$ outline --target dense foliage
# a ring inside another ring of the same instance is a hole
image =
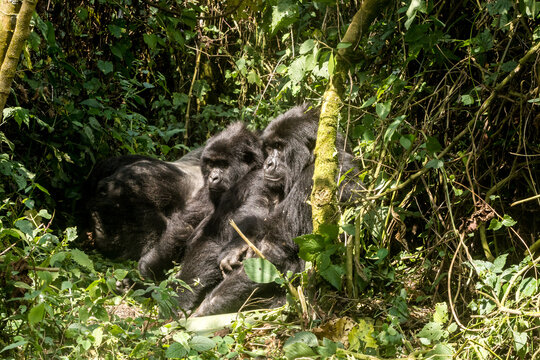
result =
[[[342,206],[341,235],[299,237],[302,257],[312,263],[295,295],[300,302],[293,312],[270,312],[261,324],[237,319],[229,333],[195,335],[169,319],[173,298],[165,283],[154,285],[126,296],[115,294],[115,282],[124,278],[135,266],[102,259],[76,234],[77,206],[82,184],[97,160],[117,154],[142,153],[173,161],[233,121],[241,120],[262,129],[269,119],[302,100],[318,104],[335,65],[335,51],[351,44],[339,42],[359,4],[355,1],[229,0],[225,2],[152,0],[84,0],[77,2],[39,1],[32,24],[33,30],[25,48],[0,127],[0,318],[0,357],[8,359],[33,358],[216,358],[240,356],[369,358],[368,354],[383,357],[490,359],[511,358],[540,358],[539,198],[540,98],[540,8],[534,0],[433,1],[413,0],[391,2],[355,51],[354,64],[349,73],[341,124],[363,168],[361,178],[367,189],[361,202]]]

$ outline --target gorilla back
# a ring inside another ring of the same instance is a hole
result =
[[[140,155],[127,155],[104,160],[95,167],[86,183],[83,199],[84,215],[82,228],[94,243],[95,247],[106,256],[137,260],[158,243],[171,215],[183,211],[186,205],[200,190],[204,184],[199,162],[202,149],[194,151],[174,162],[167,162]]]

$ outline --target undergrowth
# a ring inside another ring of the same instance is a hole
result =
[[[209,1],[101,1],[39,2],[31,33],[0,128],[0,318],[0,358],[59,358],[246,358],[255,356],[333,358],[540,359],[540,304],[538,194],[540,47],[539,7],[536,1],[397,1],[382,13],[360,45],[347,86],[341,124],[362,167],[363,201],[342,205],[341,236],[298,238],[302,255],[312,266],[303,274],[297,303],[254,319],[240,316],[230,330],[207,334],[189,332],[173,314],[174,300],[167,284],[147,284],[146,289],[123,295],[115,294],[116,282],[133,275],[133,264],[105,260],[76,238],[77,204],[84,180],[97,160],[121,153],[141,153],[173,161],[233,121],[241,120],[258,129],[293,104],[307,100],[316,105],[324,91],[336,49],[356,9],[356,2],[270,0],[216,3]]]

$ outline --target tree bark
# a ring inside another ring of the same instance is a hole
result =
[[[0,119],[2,118],[2,114],[9,94],[12,81],[15,75],[21,52],[30,33],[30,21],[36,6],[37,0],[24,0],[20,6],[12,36],[9,36],[9,30],[5,37],[5,42],[0,43],[0,47],[5,50],[0,69]],[[8,12],[7,15],[2,13],[2,37],[4,33],[4,29],[8,29],[12,21],[12,15],[14,16],[16,12]],[[3,0],[1,10],[8,9],[10,1]],[[9,46],[7,41],[10,37]],[[10,23],[3,23],[9,20]]]
[[[336,177],[338,173],[338,160],[336,156],[336,141],[339,113],[343,103],[343,85],[350,66],[353,62],[354,54],[360,52],[358,48],[360,41],[367,31],[371,23],[384,7],[389,4],[391,0],[364,0],[360,8],[354,16],[341,43],[351,43],[349,47],[339,49],[337,53],[334,73],[330,77],[323,99],[316,145],[315,150],[315,166],[311,198],[313,217],[313,230],[314,234],[320,234],[321,224],[336,224],[338,217],[336,195]],[[350,240],[347,246],[347,259],[346,263],[347,277],[347,288],[350,295],[354,293],[353,274],[353,244]]]
[[[0,0],[0,64],[2,64],[4,60],[6,53],[12,38],[16,23],[17,15],[19,13],[21,6],[21,1]]]

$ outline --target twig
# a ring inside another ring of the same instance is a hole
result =
[[[464,330],[476,332],[480,332],[482,330],[468,328],[464,325],[460,321],[455,310],[452,298],[451,291],[452,270],[457,256],[463,243],[464,234],[458,234],[459,240],[458,246],[455,251],[448,270],[448,276],[447,287],[449,303],[450,309],[456,323]]]
[[[537,199],[540,199],[540,194],[533,196],[525,199],[519,200],[515,202],[510,204],[511,208],[512,207],[519,204],[530,201]]]
[[[188,94],[188,100],[186,108],[185,121],[184,143],[187,147],[187,141],[189,136],[188,127],[189,129],[190,116],[189,118],[191,103],[191,99],[195,82],[197,77],[200,64],[201,51],[200,51],[198,46],[196,43],[196,61],[193,76]]]
[[[265,257],[260,250],[256,248],[254,244],[246,237],[238,227],[234,221],[235,220],[230,219],[229,222],[230,224],[233,228],[247,244],[260,258],[265,259],[267,259]]]
[[[60,271],[60,268],[54,267],[49,267],[31,266],[27,265],[23,268],[27,270],[39,271],[58,272]],[[0,263],[5,263],[5,261],[4,259],[0,259]]]
[[[519,73],[525,63],[535,54],[540,50],[540,42],[538,42],[519,60],[518,65],[505,79],[494,88],[491,94],[480,107],[474,119],[470,120],[466,127],[457,135],[456,135],[451,143],[434,158],[441,159],[458,143],[460,139],[468,133],[470,128],[474,125],[477,119],[489,106],[498,92],[514,78],[517,73]],[[393,192],[401,190],[407,186],[417,178],[421,176],[430,170],[430,168],[424,167],[419,171],[410,176],[407,180],[398,185],[391,188],[379,194],[367,198],[367,200],[375,200],[385,196]]]

